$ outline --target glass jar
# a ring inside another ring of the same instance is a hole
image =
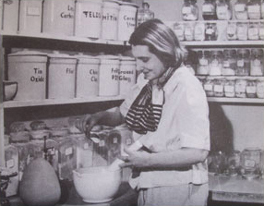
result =
[[[260,0],[250,0],[247,5],[248,9],[248,15],[249,19],[253,19],[257,20],[261,18],[261,5]]]
[[[184,26],[185,27],[184,32],[184,37],[186,41],[193,41],[194,39],[194,23],[192,22],[187,22],[189,23],[185,23]]]
[[[214,96],[217,97],[223,97],[224,95],[224,89],[225,79],[222,77],[216,77],[214,80],[214,88],[213,86]]]
[[[235,72],[237,64],[236,54],[236,50],[232,49],[233,50],[224,50],[224,55],[222,71],[222,75],[227,75],[225,76],[231,75],[229,76],[235,75]]]
[[[246,148],[242,151],[241,155],[241,159],[240,163],[241,169],[241,176],[249,180],[256,178],[258,178],[260,174],[260,164],[261,154],[261,150],[257,148]]]
[[[176,22],[173,26],[173,30],[176,35],[177,36],[179,41],[184,41],[184,29],[185,31],[184,23],[180,22]]]
[[[205,40],[205,24],[202,22],[198,22],[195,24],[194,31],[194,40],[197,41],[201,41]]]
[[[248,23],[244,22],[238,22],[237,25],[237,39],[239,40],[243,40],[241,41],[246,40],[248,39]]]
[[[230,20],[232,17],[232,12],[230,2],[230,0],[218,0],[217,4],[216,5],[216,9],[217,19],[220,20]]]
[[[259,25],[259,38],[260,40],[264,40],[264,22],[260,22]]]
[[[247,20],[248,18],[247,6],[248,0],[237,0],[234,6],[235,19],[236,18],[238,20]]]
[[[217,26],[216,23],[208,23],[210,22],[206,23],[205,28],[205,40],[209,41],[213,41],[217,40],[218,34],[217,30]]]
[[[141,24],[146,21],[154,18],[154,12],[149,9],[150,7],[148,3],[146,2],[144,2],[142,6],[142,8],[138,9],[137,16],[137,26],[139,26]]]
[[[235,97],[235,78],[233,77],[227,77],[224,85],[224,91],[225,97],[231,97],[229,98]]]
[[[209,63],[210,53],[209,51],[205,51],[201,50],[199,51],[198,52],[198,61],[197,74],[200,75],[208,75],[209,73]]]
[[[235,96],[241,98],[246,98],[246,92],[247,80],[245,79],[236,79],[235,88]]]
[[[256,98],[256,81],[251,79],[248,79],[247,81],[246,92],[246,96],[249,98]]]
[[[214,87],[214,78],[210,77],[207,77],[204,83],[204,89],[206,93],[207,96],[210,97],[214,96],[213,85]]]
[[[216,12],[216,5],[215,0],[205,0],[202,6],[202,15],[204,20],[215,20],[217,19]]]
[[[211,57],[209,61],[209,75],[214,76],[218,76],[222,75],[222,64],[223,58],[222,51],[217,51],[215,50],[211,52]]]
[[[248,39],[251,40],[258,40],[259,38],[259,26],[258,22],[250,22],[248,26]]]
[[[229,156],[228,154],[228,161],[227,159],[228,169],[228,173],[230,176],[234,176],[238,175],[239,170],[240,166],[240,151],[236,150],[234,152],[233,150]]]
[[[264,19],[264,1],[262,0],[261,7],[261,18]]]
[[[194,21],[198,20],[199,15],[199,11],[198,7],[196,3],[196,0],[184,0],[184,4],[182,8],[182,19],[185,21]]]
[[[264,79],[262,78],[258,78],[257,80],[256,91],[257,97],[263,99],[264,97]]]
[[[262,76],[264,75],[263,70],[263,50],[261,49],[252,49],[251,52],[250,70],[250,75],[253,76]]]
[[[236,75],[239,76],[248,76],[250,71],[250,51],[247,49],[238,49],[237,52],[237,66],[235,72]]]
[[[217,174],[221,174],[224,173],[225,169],[226,171],[227,163],[227,158],[225,154],[221,151],[216,151],[218,152],[214,152],[209,156],[211,157],[211,161],[208,166],[209,173],[210,172]]]
[[[237,38],[237,24],[234,22],[229,22],[227,26],[226,35],[228,40],[236,40]]]

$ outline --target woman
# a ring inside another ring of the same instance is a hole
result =
[[[208,181],[206,160],[210,146],[209,133],[208,106],[206,96],[200,83],[196,78],[183,64],[184,50],[180,45],[178,40],[173,31],[159,20],[155,19],[141,24],[132,34],[129,42],[132,46],[132,53],[137,61],[137,67],[144,76],[147,81],[135,85],[121,106],[114,111],[104,111],[96,113],[92,115],[87,115],[78,127],[85,132],[89,132],[95,124],[103,124],[113,126],[126,123],[129,128],[134,131],[134,138],[138,140],[143,146],[139,151],[133,151],[126,149],[128,157],[124,157],[125,163],[120,166],[125,167],[133,167],[133,170],[139,172],[133,174],[130,179],[130,185],[139,192],[138,205],[165,206],[206,205],[208,194]]]

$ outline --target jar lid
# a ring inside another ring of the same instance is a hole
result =
[[[7,56],[47,56],[47,53],[40,52],[38,51],[29,50],[27,49],[22,49],[24,50],[13,53],[11,53]]]
[[[119,8],[119,2],[115,0],[104,0],[103,3],[103,7],[116,8],[116,9]]]
[[[100,56],[99,57],[102,65],[103,64],[119,64],[119,60],[120,61],[118,56],[112,55],[102,55]]]
[[[40,51],[35,51],[24,49],[24,50],[9,54],[8,55],[8,61],[11,62],[39,62],[46,63],[47,61],[47,53],[39,52]]]
[[[51,54],[48,54],[48,56],[51,64],[52,63],[61,63],[72,64],[76,64],[77,60],[76,57],[65,54],[57,53],[59,52],[55,52]]]
[[[88,55],[82,54],[84,53],[79,53],[79,54],[74,56],[77,60],[78,58],[78,63],[87,64],[98,64],[100,63],[100,59],[96,56]]]
[[[91,3],[102,4],[102,0],[77,0],[77,2],[84,3]]]

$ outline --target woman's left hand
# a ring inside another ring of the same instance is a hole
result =
[[[126,148],[123,150],[129,155],[127,156],[123,156],[119,158],[126,162],[124,163],[123,163],[119,166],[122,167],[128,167],[145,168],[149,167],[149,159],[151,154],[145,151],[131,151],[130,149]]]

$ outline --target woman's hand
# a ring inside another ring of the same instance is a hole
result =
[[[84,115],[83,118],[81,118],[77,121],[75,126],[81,131],[81,132],[86,134],[86,136],[89,136],[91,129],[98,123],[100,119],[98,115],[96,114],[89,115],[88,113],[88,115]]]

